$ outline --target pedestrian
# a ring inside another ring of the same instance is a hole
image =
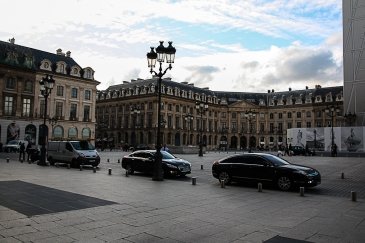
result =
[[[19,161],[24,161],[25,159],[25,145],[22,141],[20,144],[19,157]]]
[[[30,156],[32,152],[31,146],[32,146],[30,142],[28,142],[26,149],[27,157],[27,161],[30,161]]]
[[[169,150],[167,146],[166,145],[165,143],[163,147],[162,146],[162,151],[170,152],[169,151]]]
[[[333,146],[333,156],[336,157],[337,157],[337,146],[335,143]]]

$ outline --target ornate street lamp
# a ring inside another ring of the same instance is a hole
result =
[[[202,137],[203,129],[203,115],[208,109],[208,104],[206,103],[196,102],[196,106],[197,114],[200,114],[200,130],[199,128],[200,133],[199,150],[199,156],[202,157],[203,155],[203,141]]]
[[[164,41],[160,41],[160,45],[156,48],[156,52],[154,51],[154,47],[151,47],[151,51],[147,54],[148,65],[151,74],[155,74],[158,78],[158,119],[157,132],[156,151],[156,155],[155,162],[152,179],[156,181],[163,181],[162,166],[161,141],[161,89],[162,77],[166,74],[167,70],[172,69],[172,63],[174,63],[176,49],[172,45],[171,40],[168,47],[164,47],[163,42]],[[158,73],[153,70],[156,65],[156,59],[160,64]],[[165,60],[169,65],[163,72],[162,64]]]
[[[133,126],[134,138],[132,135],[131,140],[132,138],[132,144],[131,144],[135,149],[136,147],[136,143],[135,145],[137,138],[136,140],[137,135],[136,137],[136,131],[138,124],[138,114],[140,114],[140,110],[139,106],[134,105],[130,107],[131,116],[132,115],[134,115],[134,120],[132,117],[133,121]]]
[[[325,110],[326,114],[330,117],[331,117],[331,156],[334,157],[336,153],[335,149],[334,136],[334,119],[340,111],[339,107],[338,106],[330,105],[332,106],[328,106]]]
[[[251,138],[250,138],[252,131],[252,127],[251,122],[256,116],[256,112],[250,109],[250,110],[245,112],[244,115],[247,120],[248,120],[249,126],[248,131],[249,136],[247,137],[249,137],[248,141],[249,145],[249,151],[247,152],[251,153]]]
[[[39,163],[38,161],[38,165],[45,166],[47,165],[46,160],[46,145],[48,134],[48,128],[46,124],[47,113],[47,109],[48,97],[50,95],[54,85],[55,81],[52,76],[47,74],[46,77],[42,78],[43,79],[39,81],[41,94],[44,98],[44,106],[43,123],[41,127],[40,131],[42,135],[40,141],[42,146],[41,149],[41,157]]]
[[[191,125],[191,121],[192,122],[194,118],[192,114],[188,113],[190,114],[187,114],[184,118],[186,122],[187,126],[188,135],[187,140],[187,145],[189,145],[190,137],[190,133],[189,135]]]

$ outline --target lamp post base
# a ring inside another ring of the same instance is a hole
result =
[[[162,166],[162,155],[160,151],[158,151],[157,150],[156,157],[154,168],[152,180],[155,181],[163,181],[164,179],[163,171]]]
[[[43,147],[41,149],[41,154],[39,162],[38,161],[37,165],[44,166],[48,166],[47,162],[46,161],[46,149],[47,148]]]
[[[203,147],[200,143],[199,148],[199,157],[202,157],[203,155]]]

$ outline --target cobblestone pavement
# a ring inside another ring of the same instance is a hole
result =
[[[354,157],[307,157],[301,156],[285,157],[289,162],[312,166],[322,173],[322,185],[305,191],[305,196],[301,197],[297,191],[282,192],[273,188],[266,188],[259,194],[255,185],[234,185],[220,188],[218,181],[211,176],[211,166],[214,160],[233,153],[208,153],[201,157],[194,155],[177,155],[192,163],[193,173],[184,178],[167,179],[162,182],[152,181],[150,176],[139,174],[126,177],[118,161],[126,152],[106,152],[101,152],[102,162],[95,174],[91,168],[85,168],[82,172],[78,169],[68,169],[63,165],[43,167],[17,161],[17,154],[0,153],[0,182],[17,180],[69,192],[110,201],[117,204],[32,216],[30,217],[2,206],[0,197],[0,242],[263,242],[278,235],[284,237],[312,242],[365,242],[365,159]],[[351,201],[350,191],[357,191],[358,202]],[[197,186],[192,186],[191,177],[197,177]],[[108,168],[112,168],[112,175],[108,175]],[[340,179],[343,172],[346,179]],[[10,161],[6,162],[8,156]]]

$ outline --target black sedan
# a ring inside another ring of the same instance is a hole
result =
[[[296,185],[299,186],[312,187],[321,184],[321,176],[319,172],[313,168],[292,164],[281,158],[270,154],[262,153],[248,153],[246,154],[239,154],[227,157],[214,162],[212,168],[213,176],[221,181],[222,179],[227,184],[232,181],[245,180],[249,180],[265,182],[269,182],[277,185],[280,190],[288,190],[292,188]]]
[[[155,157],[156,151],[154,150],[139,150],[141,151],[136,151],[122,158],[122,168],[126,169],[132,175],[135,171],[147,173],[152,173],[154,168]],[[166,151],[161,151],[162,157],[162,166],[164,175],[184,176],[191,173],[191,165],[188,161],[178,158]]]

